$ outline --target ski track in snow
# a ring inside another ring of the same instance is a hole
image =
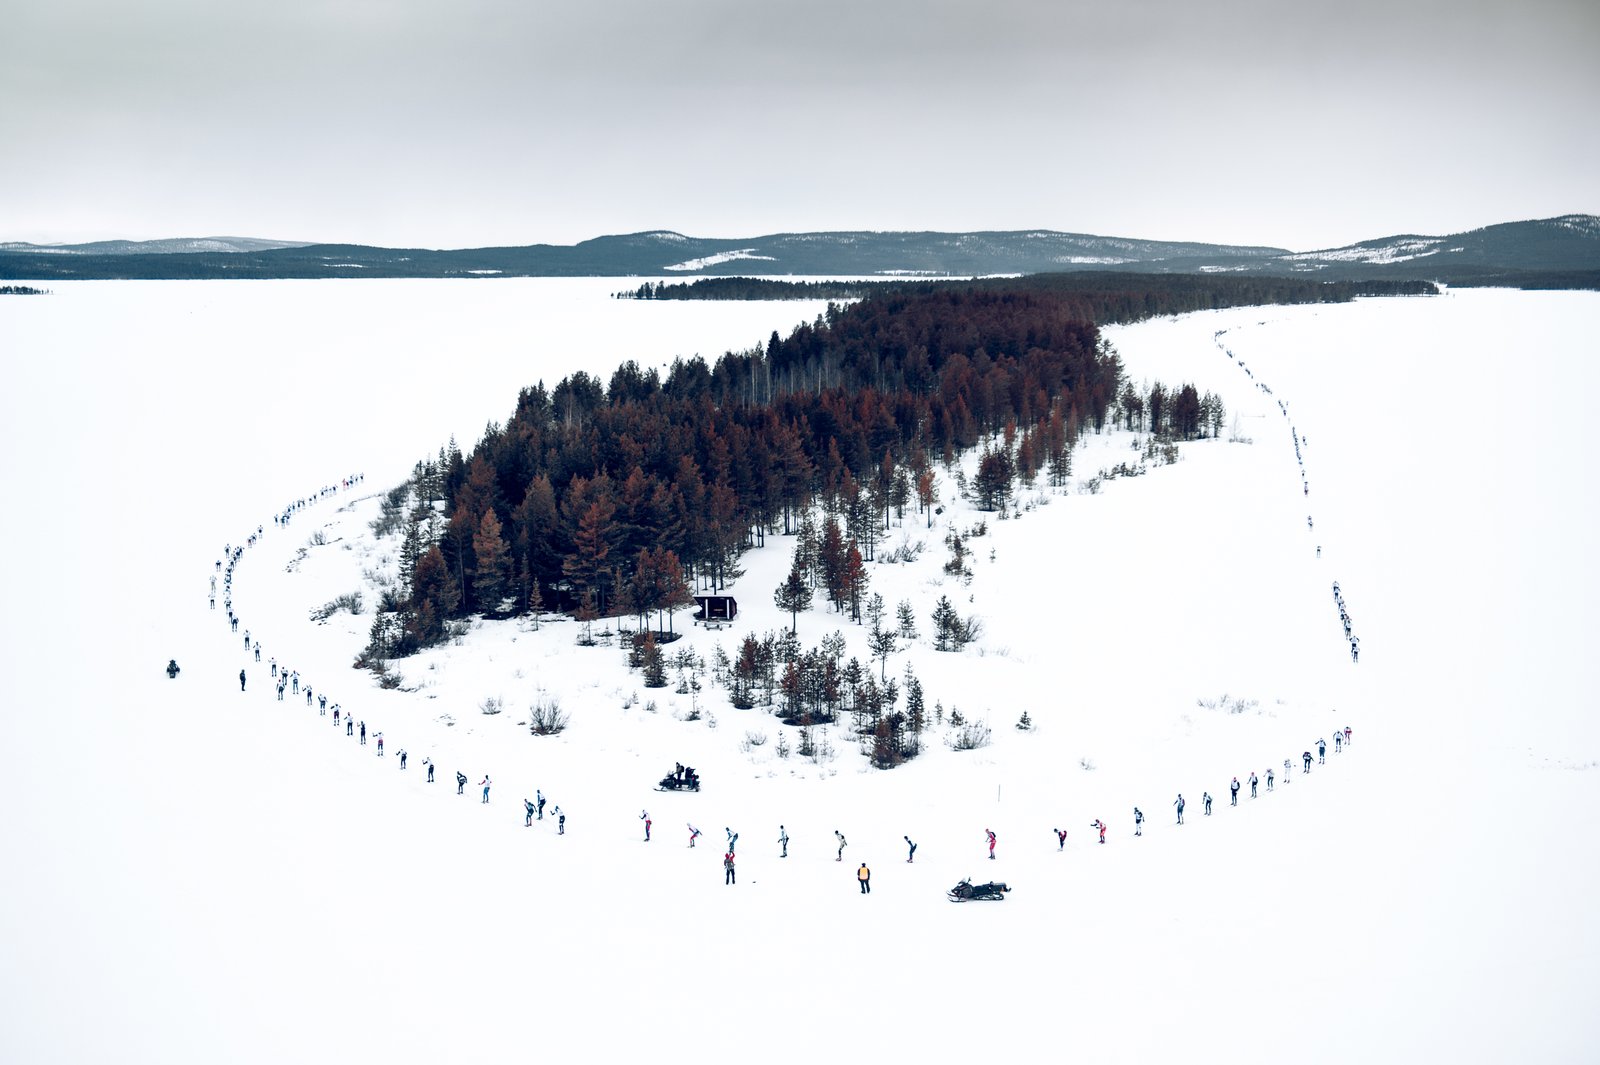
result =
[[[1600,369],[1577,354],[1600,319],[1594,294],[1460,292],[1436,299],[1224,311],[1107,330],[1134,378],[1218,392],[1250,443],[1183,444],[1179,463],[1081,493],[1092,472],[1136,457],[1127,433],[1083,438],[1071,490],[975,538],[972,586],[945,581],[937,528],[919,565],[872,567],[874,589],[930,607],[941,591],[985,620],[986,638],[964,656],[906,650],[933,699],[988,720],[996,740],[978,752],[932,751],[888,774],[869,769],[842,732],[822,765],[739,746],[775,720],[704,694],[717,723],[681,721],[688,697],[644,690],[613,649],[573,647],[571,625],[478,625],[468,640],[397,664],[412,692],[382,692],[349,664],[372,614],[312,624],[307,613],[390,563],[364,538],[379,495],[443,438],[510,406],[518,382],[674,355],[685,336],[737,347],[815,315],[816,305],[699,305],[687,314],[607,299],[600,283],[69,284],[0,318],[0,347],[27,354],[0,408],[13,498],[35,502],[5,526],[9,558],[39,558],[38,525],[53,530],[51,562],[16,574],[3,636],[12,687],[0,852],[7,855],[0,1061],[432,1060],[522,1050],[567,1060],[904,1053],[949,1062],[1002,1052],[1024,1060],[1219,1061],[1289,1050],[1300,1060],[1590,1061],[1600,1040],[1589,997],[1600,976],[1600,924],[1587,897],[1600,872],[1594,638],[1586,482],[1596,451],[1576,416],[1503,410],[1497,369],[1512,350],[1564,393],[1592,395]],[[774,537],[747,558],[738,629],[688,637],[699,649],[788,623],[770,602],[793,541]],[[382,760],[299,700],[279,704],[262,682],[272,657],[389,738]],[[1226,781],[1277,764],[1348,722],[1352,748],[1230,808]],[[263,527],[236,567],[235,608],[264,648],[259,668],[204,593],[220,545]],[[574,723],[562,737],[534,739],[515,723],[538,690],[559,694]],[[1326,596],[1336,574],[1370,643],[1354,665]],[[269,513],[350,468],[368,479],[273,526]],[[1004,902],[947,903],[943,892],[962,876],[1010,882]],[[524,828],[520,799],[537,787],[570,814],[565,837],[547,820]],[[842,628],[865,663],[859,630],[817,608],[800,616],[804,644]],[[651,791],[675,760],[701,769],[701,795]],[[1510,423],[1499,433],[1417,414],[1424,408],[1496,413]],[[449,789],[456,769],[495,780],[489,805]],[[738,885],[721,883],[722,826],[740,832]],[[944,522],[976,522],[946,479]],[[463,353],[454,374],[437,374],[439,345]],[[1189,803],[1181,830],[1167,805],[1180,789]],[[874,869],[870,897],[853,880],[861,860]],[[1244,712],[1205,709],[1226,691]],[[851,840],[835,863],[832,830]]]

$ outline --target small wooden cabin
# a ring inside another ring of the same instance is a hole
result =
[[[694,596],[699,608],[693,616],[693,620],[703,624],[708,628],[719,628],[731,624],[737,616],[737,603],[734,597],[726,595],[707,595]]]

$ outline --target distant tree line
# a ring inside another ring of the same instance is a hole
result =
[[[40,289],[23,285],[0,285],[0,296],[7,295],[41,295],[48,294],[48,290]]]
[[[1358,296],[1437,295],[1437,286],[1430,281],[1398,280],[1330,281],[1259,275],[1154,274],[1126,272],[1073,272],[1031,275],[1007,280],[943,281],[915,280],[793,282],[746,277],[704,278],[684,283],[647,282],[633,290],[616,293],[617,298],[664,300],[755,300],[810,299],[853,300],[884,292],[923,293],[940,289],[994,289],[998,284],[1015,291],[1041,291],[1076,297],[1075,312],[1099,324],[1123,323],[1160,315],[1249,305],[1346,302]]]

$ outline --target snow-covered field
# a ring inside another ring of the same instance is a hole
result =
[[[777,721],[707,690],[691,723],[688,696],[643,689],[616,649],[575,647],[573,623],[494,625],[398,666],[410,691],[382,692],[349,664],[371,615],[312,623],[307,614],[384,565],[365,528],[379,494],[454,432],[465,449],[534,380],[753,345],[816,314],[821,305],[613,302],[607,280],[69,283],[49,297],[0,300],[7,571],[0,830],[0,1060],[8,1063],[532,1059],[575,1061],[879,1058],[1125,1061],[1594,1061],[1600,1046],[1592,989],[1600,985],[1600,723],[1595,697],[1594,441],[1579,407],[1600,385],[1600,294],[1461,291],[1443,297],[1193,315],[1109,331],[1132,375],[1221,393],[1248,442],[1188,443],[1178,463],[1081,492],[1094,471],[1138,458],[1129,435],[1084,439],[1072,489],[977,537],[971,586],[942,578],[942,529],[894,532],[928,547],[917,564],[870,567],[875,591],[917,603],[923,640],[889,659],[895,673],[911,662],[934,699],[990,724],[993,744],[961,753],[941,745],[894,772],[873,771],[840,729],[824,762],[776,755]],[[738,585],[741,625],[683,640],[702,650],[787,623],[770,602],[793,541],[771,536]],[[273,656],[387,738],[382,760],[299,700],[276,702],[265,673]],[[264,648],[258,667],[205,599],[213,559],[260,523],[268,530],[237,567],[235,607]],[[985,638],[959,657],[932,650],[927,612],[940,593],[984,620]],[[517,725],[538,693],[559,697],[572,725],[540,740]],[[1226,783],[1293,757],[1292,779],[1229,808]],[[1005,902],[950,905],[943,892],[963,875],[1011,883]],[[357,470],[366,481],[272,528],[279,507]],[[799,619],[807,645],[840,628],[865,660],[861,631],[818,607]],[[704,793],[669,796],[650,787],[677,760],[701,769]],[[1348,724],[1355,743],[1302,775],[1298,754]],[[570,818],[524,828],[520,800],[538,788]],[[1330,590],[1339,580],[1363,653],[1352,665]],[[456,769],[495,781],[489,804],[450,788]],[[739,832],[739,884],[722,884],[723,828]],[[967,529],[979,516],[956,504],[941,519]],[[869,898],[854,882],[861,861],[874,870]],[[1302,435],[1306,496],[1290,426]]]

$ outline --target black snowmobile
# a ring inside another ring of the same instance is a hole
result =
[[[968,879],[964,879],[948,892],[948,898],[954,902],[962,902],[972,900],[1003,900],[1006,893],[1012,890],[1003,882],[991,882],[975,885]]]
[[[682,771],[669,773],[658,782],[656,790],[665,792],[672,791],[689,791],[698,792],[700,788],[700,779],[697,772],[691,768],[684,767]]]

